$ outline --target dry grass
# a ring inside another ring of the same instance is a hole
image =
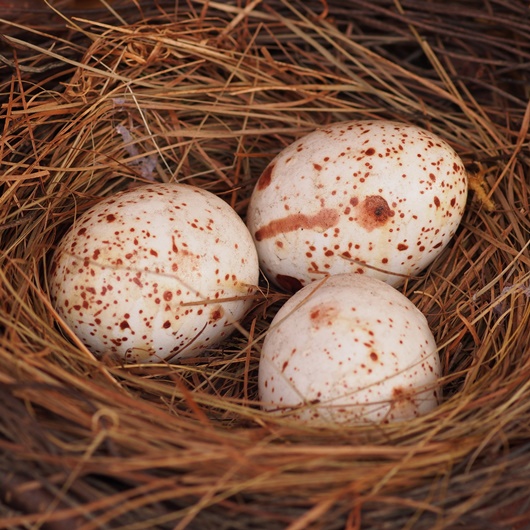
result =
[[[351,0],[349,10],[339,2],[278,0],[267,2],[135,2],[131,0],[89,12],[64,10],[65,17],[4,22],[1,74],[0,277],[0,528],[101,529],[404,529],[525,529],[530,523],[530,218],[529,96],[530,22],[525,1],[478,0],[454,3]],[[426,315],[440,347],[444,371],[444,402],[433,414],[404,424],[316,430],[266,415],[256,407],[256,374],[260,342],[285,295],[266,288],[239,332],[217,350],[178,365],[120,366],[95,359],[57,320],[47,296],[46,269],[55,244],[74,219],[101,197],[138,182],[176,180],[202,186],[222,196],[243,216],[255,181],[271,158],[291,141],[323,122],[362,117],[397,119],[426,127],[452,143],[476,177],[462,226],[446,252],[419,278],[408,282],[403,290]]]

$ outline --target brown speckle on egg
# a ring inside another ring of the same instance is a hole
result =
[[[315,229],[323,231],[335,225],[338,221],[339,215],[335,210],[324,208],[316,214],[310,216],[303,214],[294,214],[278,219],[272,221],[266,225],[255,231],[255,240],[260,241],[273,237],[280,234],[306,229]]]
[[[371,196],[367,196],[360,205],[360,212],[357,222],[368,231],[371,231],[376,228],[385,225],[390,218],[394,216],[394,211],[389,206],[387,201],[383,197],[376,195]]]
[[[261,175],[259,179],[258,180],[257,185],[258,189],[262,190],[266,188],[270,185],[272,179],[272,175],[274,168],[274,164],[272,163],[267,166],[267,167]]]

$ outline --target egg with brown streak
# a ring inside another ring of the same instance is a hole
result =
[[[59,315],[84,344],[97,356],[110,355],[128,362],[174,362],[185,357],[196,356],[229,336],[248,309],[259,278],[258,258],[252,238],[240,217],[225,201],[208,191],[184,184],[151,184],[115,194],[104,199],[80,216],[58,245],[52,261],[49,278],[51,300]]]
[[[312,132],[284,149],[267,167],[257,182],[249,203],[247,223],[257,247],[262,270],[275,285],[292,292],[323,276],[350,272],[369,275],[396,286],[425,269],[445,248],[459,226],[465,208],[468,186],[465,168],[457,153],[449,144],[432,133],[416,126],[386,120],[338,122]]]
[[[277,312],[265,337],[260,357],[258,380],[259,397],[263,409],[299,422],[318,425],[368,423],[385,423],[416,418],[434,410],[439,404],[441,367],[436,344],[425,317],[410,300],[388,284],[370,277],[351,273],[331,276],[307,285],[291,297]]]

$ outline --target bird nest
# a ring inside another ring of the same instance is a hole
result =
[[[31,2],[3,3],[0,92],[2,121],[0,194],[0,528],[97,529],[415,529],[522,529],[530,526],[530,219],[529,95],[530,25],[527,2],[491,0],[424,2],[409,0],[336,1],[141,2],[132,0],[102,3],[92,10],[64,2],[28,10]],[[388,118],[419,125],[441,136],[458,151],[469,171],[470,195],[460,228],[441,256],[418,277],[409,279],[400,290],[425,314],[439,346],[443,370],[443,402],[431,415],[394,424],[329,427],[302,426],[260,410],[257,403],[257,369],[262,341],[273,317],[288,296],[265,283],[249,314],[231,338],[202,356],[175,364],[123,365],[109,359],[96,359],[59,319],[49,300],[47,271],[55,246],[76,217],[107,195],[139,183],[177,181],[208,189],[226,200],[243,218],[256,180],[273,157],[289,143],[324,123],[354,118]]]

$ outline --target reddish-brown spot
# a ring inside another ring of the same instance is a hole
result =
[[[262,190],[266,188],[270,185],[272,178],[272,173],[274,169],[275,166],[276,165],[272,163],[268,165],[259,178],[256,186],[258,190]]]
[[[151,255],[157,257],[158,257],[158,253],[155,250],[151,249],[150,252]]]
[[[332,325],[334,320],[338,316],[338,311],[336,306],[329,304],[321,304],[314,308],[310,313],[310,318],[314,326],[325,325]]]
[[[175,237],[173,235],[172,237],[172,250],[174,253],[178,253],[178,248],[175,241]]]
[[[116,219],[115,215],[111,214],[110,214],[106,216],[106,218],[108,222],[112,222],[116,220]]]
[[[375,362],[378,360],[378,356],[377,353],[373,352],[371,352],[370,355],[371,360]]]
[[[408,249],[408,245],[401,243],[397,245],[397,249],[400,251],[404,251]]]
[[[359,203],[359,199],[356,197],[352,197],[349,202],[354,207],[356,207]]]
[[[279,234],[290,232],[302,229],[310,229],[319,228],[323,230],[329,229],[337,224],[339,220],[339,215],[336,210],[325,208],[315,215],[296,214],[292,214],[283,218],[272,221],[255,232],[255,238],[258,241],[273,237]]]
[[[87,228],[82,228],[78,231],[78,235],[81,236],[85,234],[87,230],[85,229]]]
[[[365,154],[369,156],[373,156],[375,154],[375,150],[374,148],[370,148],[366,150]]]
[[[310,312],[310,318],[313,320],[319,319],[318,318],[320,314],[320,310],[318,309],[314,309],[314,310]]]
[[[120,329],[124,330],[125,329],[130,328],[130,326],[128,322],[126,321],[122,321],[120,324]]]
[[[289,363],[288,361],[284,361],[283,365],[282,366],[282,372],[284,372],[287,367]]]
[[[224,311],[222,307],[218,307],[214,309],[213,309],[210,314],[210,320],[214,322],[219,320],[223,317],[224,313]]]
[[[98,249],[96,249],[93,253],[92,258],[93,260],[97,260],[100,254],[100,250]]]
[[[440,200],[436,195],[433,200],[434,203],[437,208],[441,207],[440,206]]]
[[[320,164],[314,163],[313,162],[313,166],[315,170],[320,171],[322,170],[322,166]]]
[[[391,409],[397,417],[408,417],[416,415],[417,409],[414,399],[415,395],[415,391],[408,391],[402,387],[395,387],[392,391],[392,396]]]
[[[167,329],[171,327],[171,323],[169,321],[165,321],[162,326],[165,329]]]
[[[436,180],[436,178],[434,174],[432,172],[431,174],[430,172],[429,177],[434,183]]]
[[[360,225],[368,231],[384,226],[390,217],[394,216],[394,210],[391,209],[387,202],[383,197],[376,195],[372,195],[365,198],[360,205],[360,214],[357,220]]]
[[[276,281],[279,286],[283,289],[289,292],[293,293],[301,289],[303,286],[302,282],[296,278],[286,275],[278,274],[276,277]]]
[[[173,295],[171,291],[165,291],[163,295],[164,300],[167,301],[171,301],[173,296]]]

